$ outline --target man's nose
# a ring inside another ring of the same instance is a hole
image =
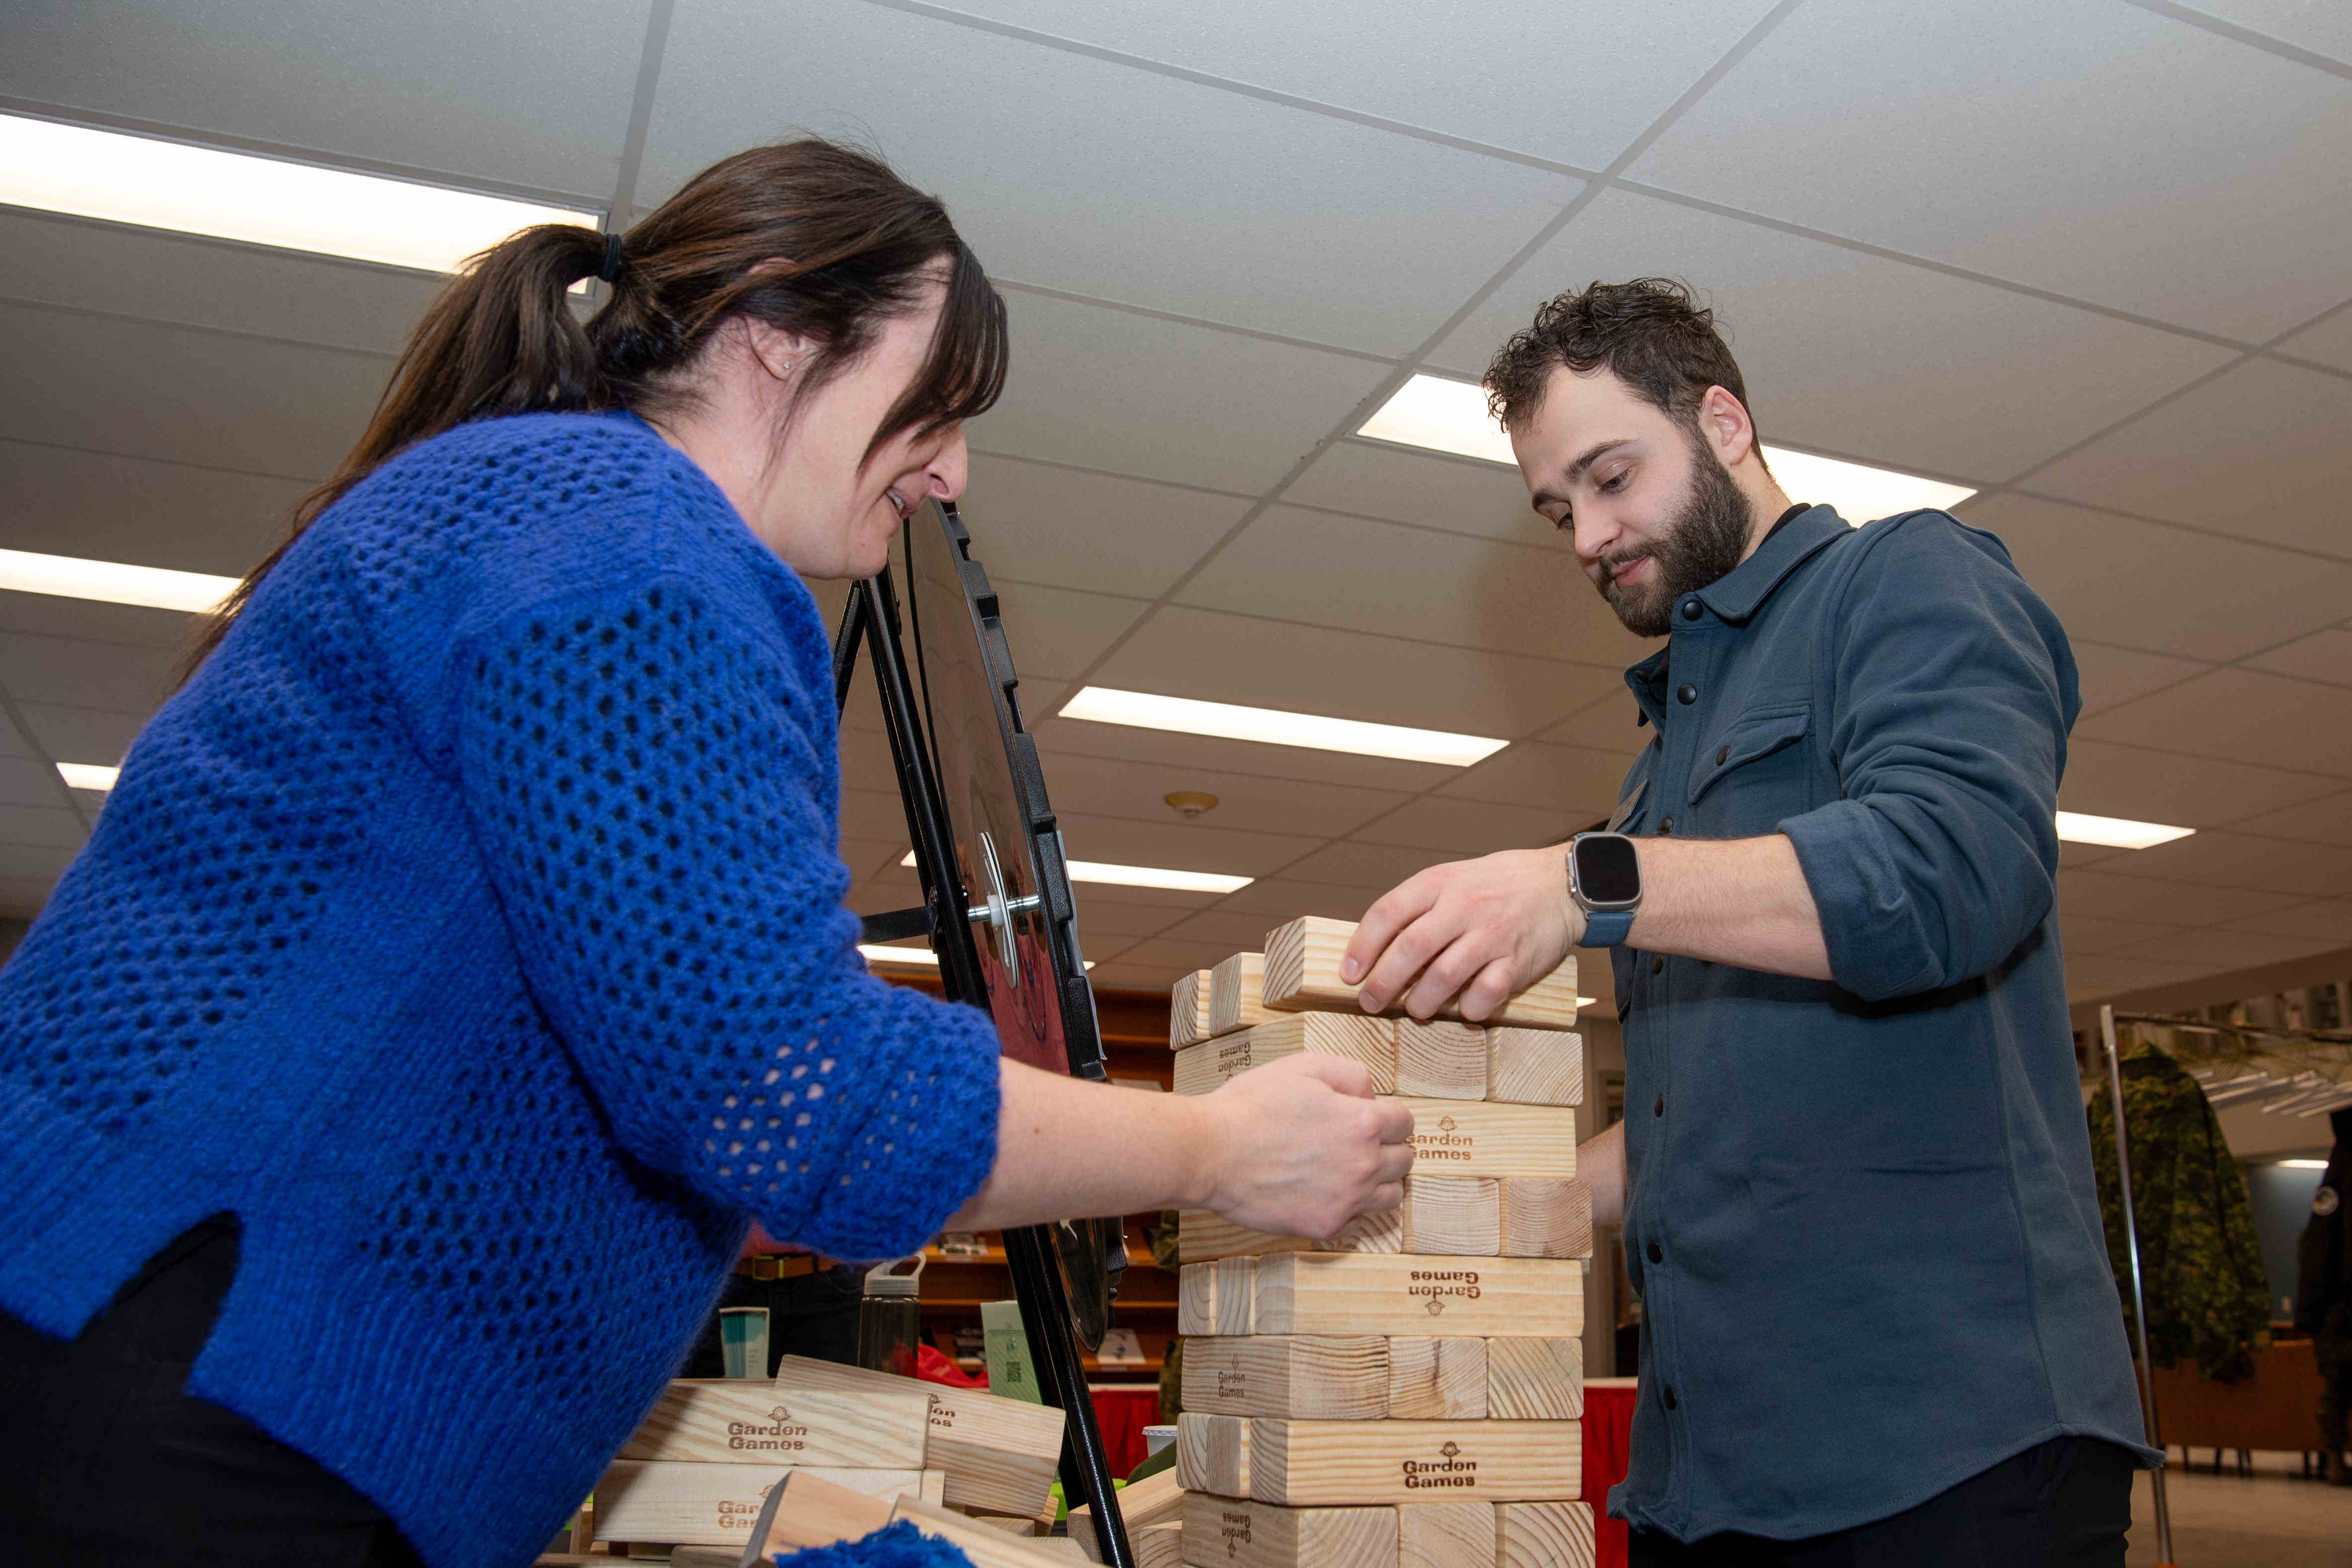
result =
[[[1575,550],[1581,560],[1588,564],[1597,562],[1609,552],[1621,538],[1622,531],[1600,508],[1579,509],[1572,524],[1572,538]]]

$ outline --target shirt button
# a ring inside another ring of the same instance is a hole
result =
[[[1719,748],[1715,759],[1716,765],[1721,766],[1727,761],[1728,748],[1727,744]]]
[[[1663,1263],[1663,1249],[1658,1243],[1653,1241],[1648,1244],[1646,1254],[1648,1260],[1653,1264]]]
[[[1683,614],[1685,619],[1695,621],[1702,616],[1702,606],[1700,602],[1695,597],[1685,601],[1683,606]]]
[[[1663,819],[1658,828],[1658,833],[1663,836],[1671,834],[1674,826],[1674,819],[1670,816]]]
[[[1663,973],[1664,961],[1662,956],[1654,956],[1651,967],[1651,973],[1654,975]]]
[[[1697,699],[1697,689],[1694,684],[1685,683],[1677,689],[1676,695],[1678,700],[1685,705],[1694,704]]]
[[[1664,1110],[1663,1096],[1661,1095],[1654,1102],[1654,1117],[1663,1117]]]
[[[1662,1387],[1662,1399],[1664,1408],[1670,1412],[1677,1409],[1678,1402],[1674,1389],[1669,1385]]]

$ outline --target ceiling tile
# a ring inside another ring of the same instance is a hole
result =
[[[2161,879],[2215,889],[2236,888],[2263,892],[2300,895],[2305,899],[2341,897],[2352,893],[2352,850],[2257,837],[2212,829],[2113,861],[2113,875],[2119,879]],[[2153,893],[2139,918],[2146,918],[2157,906]],[[2103,865],[2098,871],[2081,875],[2105,874],[2110,868]],[[2161,906],[2200,909],[2194,901],[2185,906]]]
[[[2310,680],[2339,685],[2352,685],[2352,629],[2331,628],[2245,658],[2242,662],[2249,667]]]
[[[2077,664],[2083,715],[2090,715],[2176,683],[2212,668],[2206,663],[2074,639],[2071,645]]]
[[[2129,5],[2053,6],[2029,0],[1922,9],[1861,0],[1816,0],[1796,11],[1632,166],[1633,179],[2139,313],[2254,342],[2338,301],[2352,253],[2352,83]]]
[[[2215,669],[2082,721],[2076,731],[2086,737],[2132,742],[2165,750],[2308,772],[2352,775],[2352,690],[2243,668]]]
[[[1517,468],[1351,438],[1332,444],[1283,494],[1286,501],[1517,543],[1541,544],[1558,538],[1557,531],[1530,510],[1527,488]]]
[[[2004,493],[1969,501],[1959,509],[1964,521],[2000,537],[2026,579],[2059,616],[2071,635],[2110,645],[2215,661],[2230,660],[2340,620],[2352,599],[2352,567],[2036,498]]]
[[[1192,735],[1093,721],[1044,718],[1033,726],[1050,784],[1060,758],[1076,757],[1134,763],[1178,771],[1189,776],[1196,770],[1268,780],[1379,788],[1383,791],[1415,795],[1456,771],[1437,765],[1304,748]]]
[[[902,835],[894,840],[844,837],[839,847],[839,856],[857,880],[862,881],[896,865],[906,851],[906,840]]]
[[[8,496],[7,546],[21,550],[242,577],[282,538],[291,507],[309,488],[306,482],[0,439],[0,492]],[[50,601],[96,618],[91,629],[73,635],[175,647],[185,640],[191,621],[184,615],[74,601]],[[112,636],[103,623],[124,616],[158,626],[156,634],[134,638]]]
[[[1200,942],[1223,947],[1228,952],[1262,952],[1265,936],[1278,922],[1270,922],[1265,916],[1241,910],[1220,909],[1197,913],[1160,933],[1171,940]]]
[[[649,196],[671,191],[698,167],[793,127],[874,142],[910,183],[944,197],[961,231],[996,273],[1010,279],[1369,352],[1400,355],[1416,347],[1583,187],[1574,177],[882,6],[775,6],[760,0],[709,0],[678,12],[668,40],[664,85],[647,136],[645,180]],[[919,80],[987,80],[982,94],[908,91]],[[1332,288],[1333,257],[1349,258],[1348,287]]]
[[[992,452],[1252,493],[1267,489],[1329,433],[1380,383],[1382,367],[1370,362],[1097,306],[1016,292],[1007,299],[1015,349],[1003,401],[968,427],[972,444]]]
[[[16,700],[152,714],[176,688],[177,650],[83,640],[0,633],[0,689]]]
[[[33,738],[54,761],[111,764],[120,764],[148,716],[143,713],[128,713],[29,703],[18,704],[19,711]]]
[[[34,843],[17,843],[0,838],[0,881],[53,884],[79,853],[76,847]],[[14,816],[13,812],[0,814],[0,817]]]
[[[1540,741],[1609,752],[1629,759],[1649,747],[1656,733],[1641,721],[1641,711],[1620,673],[1606,693],[1538,736]]]
[[[2096,864],[2133,851],[2062,839],[2058,848],[2058,864],[2062,868],[2074,868]]]
[[[2112,954],[2119,958],[2179,964],[2193,973],[2213,973],[2266,966],[2323,951],[2335,944],[2330,939],[2284,935],[2224,928],[2213,928],[2182,931],[2122,946]]]
[[[1154,938],[1126,945],[1109,961],[1104,963],[1100,972],[1115,978],[1123,973],[1144,969],[1171,976],[1212,967],[1234,951],[1223,944],[1201,941],[1180,941]],[[1138,984],[1130,979],[1120,984]]]
[[[1656,0],[1633,11],[1603,0],[1486,0],[1473,26],[1441,8],[1370,9],[1341,0],[1267,5],[1250,0],[1202,0],[1180,8],[1095,4],[1073,6],[1065,0],[966,0],[966,12],[1322,103],[1592,169],[1604,167],[1769,10],[1769,0]],[[1578,71],[1573,92],[1496,91],[1497,83],[1520,79],[1530,58],[1607,59],[1608,69]]]
[[[1234,524],[1251,506],[1250,499],[974,452],[967,493],[958,508],[973,538],[972,556],[991,571],[1019,581],[1147,597],[1157,597]]]
[[[841,791],[840,831],[844,838],[891,843],[903,854],[908,839],[903,803],[897,790],[845,787]]]
[[[1192,906],[1116,901],[1094,897],[1095,889],[1089,884],[1076,884],[1074,889],[1076,903],[1079,934],[1083,945],[1107,948],[1161,933],[1200,911]]]
[[[1098,966],[1092,975],[1096,993],[1128,991],[1164,994],[1175,980],[1191,972],[1181,970],[1172,965],[1114,961]]]
[[[2255,358],[2031,477],[2032,489],[2173,521],[2213,532],[2352,559],[2352,531],[2346,528],[2346,495],[2352,492],[2352,445],[2342,438],[2352,423],[2352,379]]]
[[[2066,810],[2200,828],[2233,826],[2252,814],[2269,812],[2319,800],[2337,789],[2334,779],[2236,762],[2178,754],[2089,738],[2078,732],[2070,742],[2059,802]]]
[[[2276,345],[2275,353],[2331,365],[2339,370],[2352,371],[2352,309],[2339,309],[2320,322]]]
[[[1505,542],[1322,511],[1276,505],[1259,516],[1177,594],[1179,603],[1465,647],[1477,647],[1608,666],[1620,661],[1631,639],[1605,604],[1593,593],[1565,542]]]
[[[60,0],[36,0],[12,16],[7,49],[0,52],[0,94],[441,174],[608,197],[614,185],[631,106],[649,0],[627,0],[565,12],[557,26],[541,8],[518,0],[493,0],[464,6],[278,6],[257,0],[184,0],[166,9],[91,9]]]
[[[2226,884],[2166,880],[2137,876],[2120,876],[2104,868],[2063,871],[2058,877],[2058,905],[2064,918],[2084,916],[2103,920],[2123,920],[2170,923],[2165,917],[2180,913],[2188,923],[2199,925],[2229,923],[2309,901],[2308,895],[2252,889]]]
[[[1222,701],[1506,738],[1519,736],[1575,710],[1622,679],[1612,671],[1498,652],[1404,643],[1386,637],[1171,606],[1140,626],[1092,679],[1100,684]]]
[[[2109,920],[2065,913],[2061,916],[2062,948],[2071,966],[2074,958],[2108,952],[2133,943],[2179,932],[2184,927],[2126,920]]]
[[[1295,919],[1309,915],[1351,922],[1360,920],[1379,891],[1387,890],[1384,883],[1376,890],[1297,880],[1286,876],[1255,882],[1228,897],[1218,907],[1221,911],[1246,914],[1260,921],[1260,938],[1248,943],[1252,949],[1261,946],[1264,933]]]
[[[1282,868],[1286,879],[1385,890],[1428,868],[1462,858],[1460,853],[1349,842],[1334,843]]]
[[[2305,0],[2199,0],[2195,9],[2288,44],[2352,65],[2352,12],[2337,5]]]
[[[1165,763],[1092,757],[1056,751],[1044,758],[1044,770],[1053,802],[1061,810],[1176,825],[1182,820],[1163,798],[1174,791],[1202,791],[1215,795],[1220,803],[1201,819],[1202,824],[1223,828],[1328,837],[1343,835],[1410,798],[1402,792],[1308,784]]]
[[[2067,999],[2073,1003],[2094,1001],[2177,983],[2212,971],[2144,959],[2101,955],[2066,962]]]
[[[2247,818],[2232,825],[2245,832],[2263,837],[2352,847],[2352,791],[2315,799],[2303,805]]]
[[[31,757],[0,756],[0,805],[14,806],[61,807],[67,796],[62,782],[51,764]]]
[[[1003,631],[1013,653],[1014,669],[1024,677],[1074,678],[1089,666],[1150,606],[1147,601],[1016,582],[991,574],[1000,603]]]
[[[1433,363],[1475,377],[1508,335],[1526,327],[1544,300],[1592,280],[1662,274],[1689,279],[1712,306],[1739,363],[1764,438],[1902,467],[1993,481],[2017,473],[2231,358],[2230,351],[2163,331],[1659,199],[1613,190],[1601,195],[1436,349]]]
[[[1530,847],[1552,844],[1586,825],[1588,814],[1433,796],[1409,803],[1353,835],[1354,839],[1362,843],[1441,850],[1456,857],[1481,856],[1506,849]]]
[[[2231,929],[2336,942],[2352,942],[2352,899],[2312,901],[2230,922]]]
[[[1069,858],[1092,861],[1257,877],[1277,869],[1319,845],[1327,836],[1254,833],[1199,823],[1142,821],[1062,811],[1057,814]],[[1154,900],[1166,900],[1166,891],[1154,889]]]
[[[0,915],[28,921],[37,917],[54,885],[54,877],[24,878],[0,876]]]
[[[1542,808],[1557,812],[1580,828],[1596,817],[1607,817],[1618,797],[1629,762],[1623,754],[1584,748],[1527,742],[1513,745],[1438,788],[1440,796]]]
[[[341,459],[364,426],[383,387],[387,366],[380,357],[0,303],[0,333],[11,352],[0,357],[0,433],[15,439],[243,470],[282,478],[322,478]]]
[[[61,805],[10,805],[0,808],[0,843],[79,850],[89,835],[79,813]]]

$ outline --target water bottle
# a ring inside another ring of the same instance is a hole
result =
[[[913,1377],[920,1335],[919,1279],[925,1260],[919,1254],[876,1267],[866,1273],[860,1307],[858,1365],[868,1369]]]

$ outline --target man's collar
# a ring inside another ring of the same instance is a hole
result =
[[[1718,617],[1737,625],[1749,619],[1786,576],[1822,548],[1852,531],[1831,506],[1814,505],[1783,513],[1752,555],[1731,572],[1696,595]]]

